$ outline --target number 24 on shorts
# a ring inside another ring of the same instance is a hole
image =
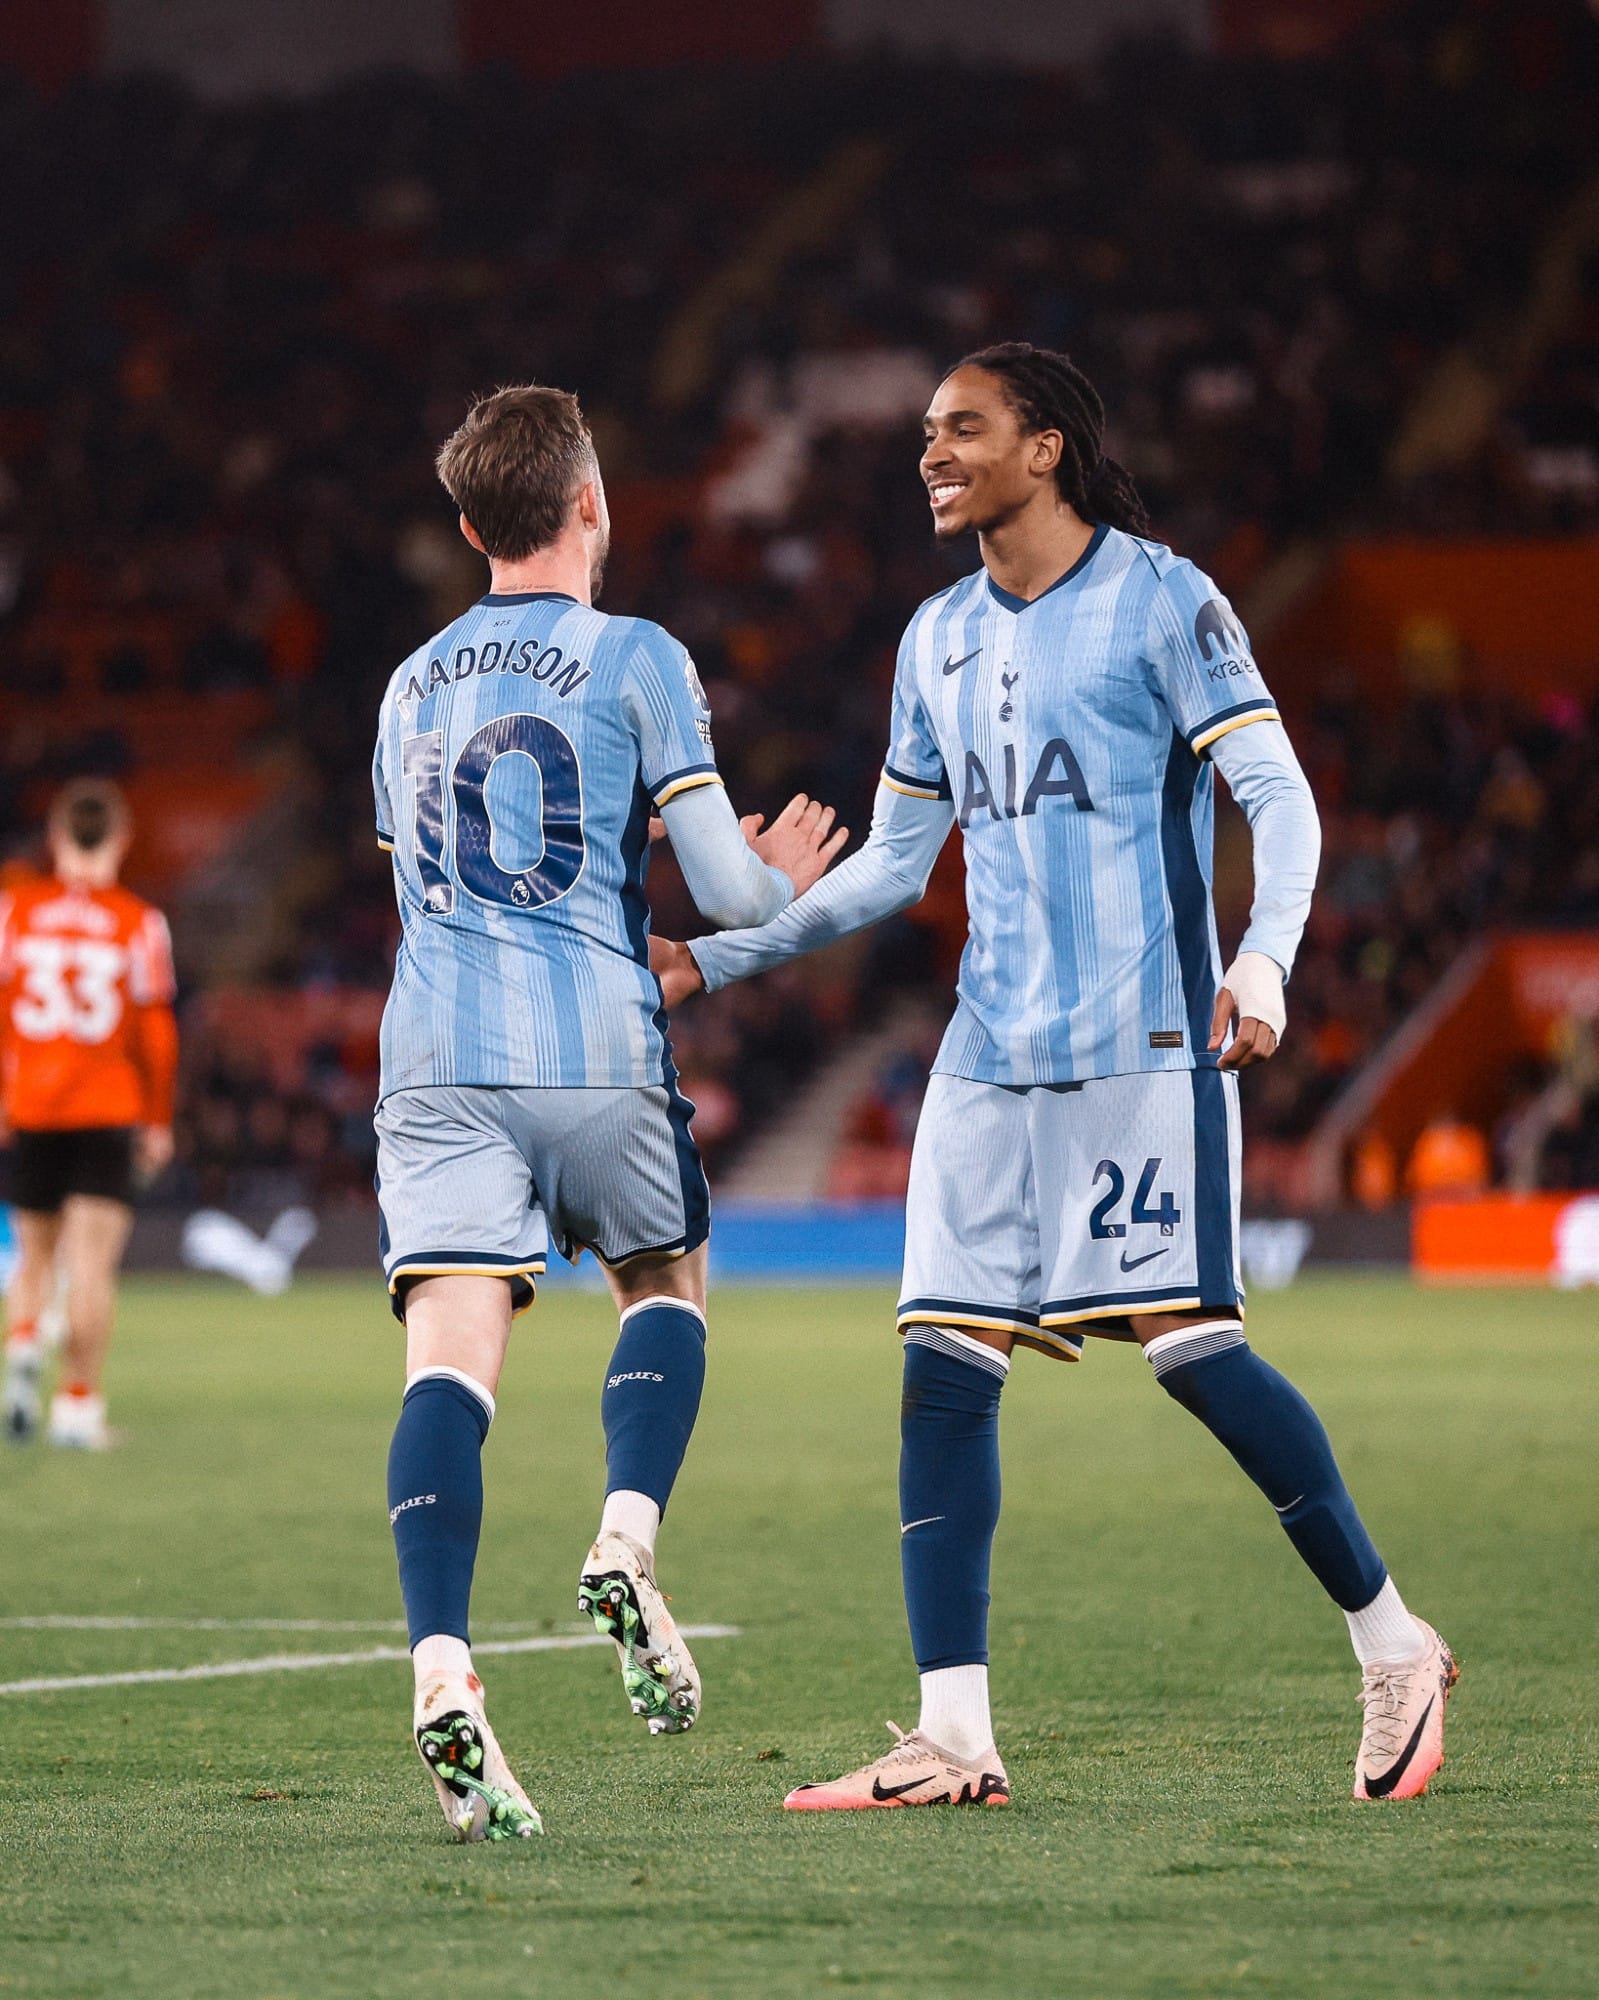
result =
[[[1157,1206],[1150,1206],[1154,1185],[1162,1164],[1161,1157],[1146,1157],[1133,1194],[1130,1215],[1132,1224],[1159,1224],[1162,1235],[1171,1235],[1183,1218],[1170,1192],[1159,1193]],[[1097,1201],[1090,1215],[1090,1237],[1099,1240],[1124,1238],[1129,1224],[1109,1218],[1123,1199],[1127,1180],[1121,1166],[1113,1160],[1103,1158],[1095,1168],[1094,1183],[1109,1182],[1107,1192]]]

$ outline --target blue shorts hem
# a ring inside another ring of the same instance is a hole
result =
[[[452,1249],[414,1252],[387,1260],[384,1274],[394,1316],[403,1324],[405,1317],[405,1281],[429,1276],[450,1275],[504,1276],[511,1285],[513,1317],[530,1308],[536,1297],[535,1278],[545,1272],[546,1262],[544,1255],[517,1260],[499,1254]]]
[[[688,1255],[703,1245],[709,1238],[709,1218],[698,1218],[683,1235],[660,1243],[643,1245],[627,1250],[614,1253],[595,1243],[570,1241],[572,1246],[561,1253],[575,1263],[584,1249],[590,1250],[603,1265],[613,1269],[644,1256]]]
[[[898,1305],[896,1318],[898,1327],[920,1322],[978,1326],[1015,1332],[1036,1329],[1040,1320],[1037,1311],[1024,1307],[920,1295],[902,1300]]]

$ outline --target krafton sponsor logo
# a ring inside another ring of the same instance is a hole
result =
[[[1207,679],[1217,683],[1259,672],[1250,652],[1244,630],[1225,599],[1215,598],[1208,601],[1196,615],[1194,623],[1195,646],[1205,666]]]

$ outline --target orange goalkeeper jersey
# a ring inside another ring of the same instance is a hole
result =
[[[170,1124],[177,1056],[172,958],[168,926],[159,911],[122,887],[85,891],[48,878],[23,883],[0,895],[0,1058],[5,1116],[11,1126],[31,1131]]]

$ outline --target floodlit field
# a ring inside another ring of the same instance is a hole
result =
[[[1252,1335],[1317,1400],[1396,1578],[1462,1657],[1447,1767],[1419,1805],[1354,1807],[1348,1796],[1359,1711],[1344,1627],[1301,1571],[1263,1503],[1127,1349],[1096,1346],[1077,1370],[1022,1355],[1005,1396],[1007,1508],[996,1562],[996,1707],[1017,1801],[1009,1811],[783,1816],[782,1791],[886,1748],[883,1717],[914,1724],[915,1696],[898,1595],[895,1490],[897,1353],[885,1294],[725,1291],[712,1311],[712,1368],[700,1433],[662,1542],[662,1575],[682,1619],[741,1628],[699,1647],[708,1701],[690,1738],[652,1742],[626,1712],[608,1651],[548,1651],[483,1659],[493,1719],[549,1828],[543,1842],[468,1851],[451,1846],[408,1738],[410,1672],[402,1662],[0,1696],[0,1993],[34,1996],[811,1995],[832,1992],[1112,1996],[1592,1995],[1597,1963],[1595,1297],[1417,1294],[1396,1281],[1349,1279],[1259,1299]],[[144,1283],[129,1288],[111,1402],[127,1442],[102,1460],[9,1451],[0,1460],[0,1614],[191,1622],[126,1629],[0,1629],[0,1681],[402,1646],[383,1487],[400,1343],[375,1284],[309,1282],[276,1303],[193,1282]],[[599,1383],[612,1325],[601,1299],[565,1292],[521,1323],[487,1455],[489,1514],[476,1598],[480,1640],[565,1631],[600,1492]],[[200,1621],[320,1620],[360,1629],[279,1631]]]

